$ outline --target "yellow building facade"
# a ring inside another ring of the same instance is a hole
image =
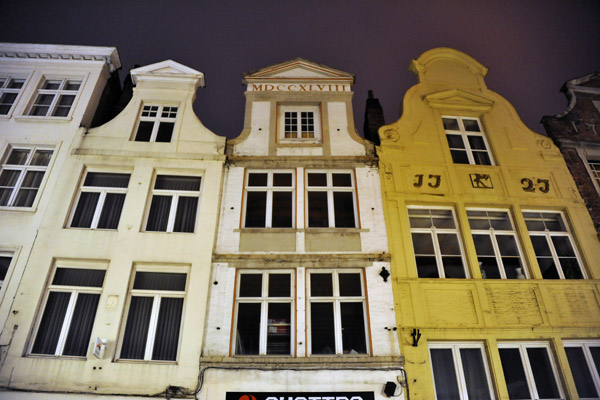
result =
[[[391,261],[399,339],[406,369],[410,399],[494,399],[599,398],[600,332],[600,246],[591,220],[558,148],[546,137],[527,129],[506,99],[488,89],[483,81],[488,69],[466,54],[444,47],[425,52],[409,66],[420,81],[405,94],[402,118],[379,129],[381,144],[378,150]]]

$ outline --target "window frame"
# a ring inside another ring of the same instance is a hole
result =
[[[235,356],[241,357],[246,356],[290,357],[295,355],[296,331],[296,323],[295,319],[296,311],[296,303],[295,299],[296,287],[296,273],[295,269],[258,270],[252,269],[238,269],[236,276],[235,299],[234,308],[231,353]],[[283,304],[290,304],[290,321],[289,325],[290,337],[290,354],[268,354],[268,342],[267,344],[269,326],[268,319],[268,305],[272,303]],[[237,352],[239,304],[257,304],[261,304],[261,315],[259,325],[259,354],[238,354]],[[268,297],[269,279],[264,279],[272,274],[290,274],[290,297]],[[241,297],[240,293],[242,274],[262,274],[261,287],[261,297]]]
[[[47,172],[52,166],[55,155],[55,147],[47,145],[16,145],[9,144],[7,147],[0,165],[0,176],[4,170],[20,171],[19,176],[16,181],[11,194],[6,205],[0,205],[0,209],[32,209],[36,207],[41,192],[45,184],[48,175]],[[42,180],[37,188],[35,198],[30,206],[16,206],[14,203],[18,194],[22,188],[22,184],[29,171],[39,172],[43,172]],[[28,150],[29,152],[24,164],[7,164],[8,159],[14,150]],[[44,151],[51,151],[51,155],[47,165],[30,165],[32,159],[37,150]]]
[[[475,235],[489,235],[496,260],[501,279],[508,279],[506,273],[499,244],[496,236],[513,236],[517,249],[522,271],[526,279],[529,279],[529,274],[527,270],[524,254],[515,226],[511,211],[509,209],[495,208],[490,208],[468,207],[466,211],[469,226],[473,240]],[[508,220],[512,226],[512,230],[497,230],[492,227],[486,230],[482,229],[472,229],[470,222],[469,211],[474,211],[479,212],[483,211],[488,212],[503,212],[507,214]]]
[[[557,364],[554,353],[549,342],[535,341],[529,341],[527,342],[498,342],[497,346],[498,350],[503,349],[518,349],[529,392],[533,399],[548,400],[560,400],[566,398],[562,383],[561,376]],[[533,372],[527,351],[528,348],[542,348],[546,350],[553,375],[560,397],[558,398],[547,398],[541,399],[538,393]],[[504,369],[502,365],[501,366],[504,372]],[[502,358],[500,354],[500,361]]]
[[[330,170],[320,169],[305,169],[304,174],[304,179],[305,223],[306,229],[360,229],[360,221],[358,205],[358,195],[355,170],[353,169]],[[354,226],[350,227],[335,227],[335,218],[336,214],[335,210],[334,197],[335,192],[348,192],[352,193],[354,220]],[[310,226],[309,192],[327,192],[328,216],[328,226],[322,227]],[[326,186],[309,186],[309,173],[326,174]],[[333,174],[349,174],[351,181],[351,186],[333,186]]]
[[[488,165],[492,166],[497,165],[491,151],[491,147],[487,139],[487,136],[480,118],[476,117],[449,115],[441,115],[443,129],[445,133],[448,146],[454,164],[473,165]],[[447,138],[448,134],[453,135],[460,136],[464,146],[464,152],[466,153],[469,163],[456,163],[452,154],[452,148]],[[476,152],[484,152],[479,149],[472,150],[469,140],[469,136],[474,136],[481,137],[486,148],[485,150],[490,160],[490,164],[477,164],[474,154]],[[459,126],[459,130],[446,130],[443,124],[443,118],[453,119],[457,120]],[[464,126],[463,120],[471,120],[476,121],[480,130],[478,132],[472,131],[467,131]]]
[[[525,213],[557,214],[561,220],[566,230],[567,231],[551,231],[547,229],[543,231],[532,231],[527,228],[530,241],[532,236],[539,236],[545,238],[551,252],[551,256],[559,276],[559,279],[566,279],[560,260],[551,237],[566,237],[573,251],[582,277],[578,279],[588,279],[582,258],[573,237],[569,223],[564,212],[552,210],[528,209],[521,209],[522,216],[526,224],[528,219],[525,215]],[[534,255],[541,271],[539,264],[538,257],[532,242],[532,247],[534,250]],[[547,280],[552,278],[543,278]]]
[[[433,359],[431,353],[431,349],[448,349],[452,351],[452,355],[456,376],[455,376],[457,385],[459,392],[459,400],[469,400],[466,381],[462,363],[462,358],[460,354],[460,349],[478,349],[481,351],[482,359],[484,366],[488,387],[490,394],[490,399],[494,400],[496,398],[489,365],[489,358],[485,344],[478,342],[437,342],[428,342],[428,349],[431,372],[433,378],[435,398],[438,398],[435,381],[435,377],[433,365]],[[478,400],[476,399],[469,399],[472,400]]]
[[[0,279],[0,292],[1,294],[3,288],[6,286],[5,283],[8,279],[10,275],[12,268],[16,261],[16,258],[15,251],[7,250],[0,248],[0,257],[9,258],[10,258],[5,276],[3,277],[5,278]],[[2,297],[0,294],[0,299],[1,301]]]
[[[422,279],[470,279],[469,265],[466,259],[464,245],[460,227],[456,214],[455,206],[438,206],[416,205],[407,205],[407,215],[409,222],[409,227],[414,258],[417,271],[417,277],[419,271],[415,246],[412,236],[413,233],[426,234],[430,234],[432,241],[437,270],[438,270],[438,278],[423,277]],[[442,234],[455,234],[458,240],[460,255],[465,276],[462,278],[450,278],[446,277],[440,245],[438,236],[438,232]],[[410,224],[410,209],[431,210],[447,210],[451,211],[452,216],[455,228],[437,228],[433,226],[428,228],[413,228]]]
[[[295,143],[293,144],[304,143],[308,144],[315,143],[321,143],[322,139],[322,128],[321,109],[320,104],[278,104],[278,128],[279,132],[278,137],[280,143]],[[302,112],[313,112],[313,126],[314,128],[313,137],[302,138]],[[297,128],[296,133],[297,137],[286,137],[286,113],[294,113],[296,114],[294,118]]]
[[[106,265],[100,263],[80,262],[57,262],[54,266],[45,286],[43,294],[43,299],[38,310],[27,352],[27,356],[42,357],[52,357],[86,359],[90,349],[90,345],[96,323],[99,308],[107,272]],[[94,319],[88,340],[86,354],[82,356],[72,355],[63,355],[64,349],[71,324],[73,321],[73,317],[79,294],[97,294],[99,297]],[[65,314],[59,337],[54,354],[34,353],[33,348],[37,338],[40,333],[40,326],[45,313],[50,295],[52,292],[59,293],[70,293],[69,302]],[[59,268],[86,270],[103,270],[104,274],[102,286],[98,287],[65,285],[55,285],[52,283]]]
[[[200,173],[194,174],[187,174],[173,173],[166,171],[162,173],[155,172],[152,180],[149,198],[143,226],[143,232],[166,233],[188,233],[192,234],[196,233],[201,204],[202,192],[204,185],[204,174]],[[180,197],[197,197],[196,215],[194,217],[194,230],[191,232],[185,232],[173,231],[177,214],[177,209]],[[172,196],[166,231],[152,230],[147,229],[150,218],[150,214],[153,198],[155,195],[162,196]],[[175,190],[167,189],[156,189],[155,187],[158,176],[190,177],[193,178],[198,178],[200,181],[198,191]]]
[[[273,228],[273,196],[274,192],[292,192],[292,198],[291,211],[292,215],[292,223],[290,227],[276,227],[273,229],[293,229],[296,225],[296,187],[297,183],[296,176],[296,171],[293,169],[270,170],[256,169],[250,169],[245,171],[243,208],[242,221],[242,226],[246,229],[269,229]],[[246,227],[246,219],[248,211],[248,192],[266,192],[265,227]],[[292,177],[292,182],[291,186],[274,186],[273,181],[274,181],[273,174],[284,174],[291,173]],[[254,173],[260,174],[267,173],[267,186],[249,186],[249,176]]]
[[[592,181],[594,187],[600,195],[600,157],[596,156],[594,157],[590,157],[584,158],[584,163]]]
[[[173,142],[173,138],[177,121],[181,108],[179,104],[163,104],[149,103],[145,104],[142,102],[138,115],[131,141],[146,143],[169,143]],[[171,137],[168,142],[156,141],[161,122],[173,123],[173,128],[171,132]],[[148,141],[142,140],[137,140],[137,137],[141,122],[152,122],[153,125],[150,137]],[[143,116],[146,107],[150,108],[148,111],[152,111],[151,107],[158,107],[156,111],[156,116]],[[174,107],[175,117],[163,117],[163,112],[172,113]]]
[[[97,226],[102,214],[104,204],[107,194],[122,194],[126,195],[129,188],[129,183],[131,180],[131,173],[128,171],[122,171],[122,172],[110,170],[110,171],[91,169],[93,170],[86,170],[77,189],[77,194],[69,217],[67,226],[72,229],[113,230],[118,230],[118,225],[115,229],[109,228],[98,228]],[[72,224],[81,196],[83,192],[88,193],[100,193],[95,209],[93,218],[89,227],[73,227]],[[84,186],[86,178],[91,173],[116,174],[125,174],[129,175],[128,185],[122,188],[120,187]],[[121,210],[121,214],[124,207],[124,203]]]
[[[71,76],[43,76],[36,90],[31,99],[25,115],[32,118],[70,119],[71,118],[85,82],[85,76],[79,76],[75,77]],[[48,109],[44,115],[38,115],[32,114],[36,106],[46,106],[42,104],[38,105],[37,101],[40,95],[45,95],[54,95],[51,104],[47,105]],[[74,95],[73,100],[69,107],[67,115],[54,115],[60,106],[59,101],[61,97],[67,95]],[[58,89],[45,89],[43,88],[48,81],[60,81]],[[67,90],[63,88],[71,81],[80,83],[77,91]]]
[[[567,347],[581,348],[585,357],[586,365],[591,375],[592,381],[599,396],[595,398],[583,397],[579,397],[583,400],[594,400],[600,398],[600,370],[597,369],[594,361],[590,352],[590,347],[596,347],[600,348],[600,340],[563,340],[563,346],[565,347],[565,351]],[[571,364],[567,356],[568,363]]]
[[[141,362],[164,363],[172,364],[177,362],[179,358],[183,333],[184,319],[186,311],[186,302],[190,278],[190,268],[183,266],[163,266],[159,267],[142,265],[136,265],[132,270],[132,274],[129,282],[126,302],[124,306],[118,343],[116,354],[117,354],[116,360],[124,362]],[[153,360],[152,356],[158,325],[158,320],[161,307],[161,298],[183,298],[181,309],[181,318],[177,343],[177,348],[175,360]],[[148,331],[146,339],[144,355],[144,359],[137,359],[123,358],[121,355],[129,314],[131,310],[131,299],[136,296],[139,297],[152,297],[153,301],[148,324]],[[154,289],[134,289],[134,285],[137,272],[166,273],[184,274],[186,277],[186,283],[184,291],[178,291]]]
[[[16,95],[13,101],[10,105],[6,113],[0,115],[0,117],[5,118],[9,118],[14,110],[17,103],[20,99],[22,93],[28,81],[28,77],[23,77],[20,75],[14,75],[4,75],[0,77],[0,81],[5,80],[0,86],[0,101],[5,93],[12,93]],[[9,88],[9,83],[14,81],[23,81],[19,88]],[[0,102],[0,107],[2,104]]]
[[[362,269],[307,269],[305,273],[306,303],[306,355],[312,357],[343,356],[370,356],[372,353],[369,330],[370,322],[369,322],[367,286],[365,278],[365,271]],[[311,313],[312,303],[333,303],[334,335],[335,348],[332,354],[312,354],[312,322]],[[362,304],[364,325],[363,329],[366,353],[348,354],[343,353],[343,340],[341,306],[342,303],[358,303]],[[362,296],[344,296],[340,295],[339,284],[339,274],[359,272]],[[332,274],[332,279],[333,296],[313,296],[311,293],[311,282],[310,275],[314,273],[319,274]]]

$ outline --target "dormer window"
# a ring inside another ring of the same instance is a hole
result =
[[[318,106],[293,106],[281,106],[280,113],[280,140],[283,142],[307,142],[312,143],[320,141],[321,137],[320,115]]]
[[[453,161],[457,164],[490,165],[494,165],[489,149],[486,138],[479,119],[475,118],[471,118],[448,116],[443,116],[442,119]]]
[[[171,141],[179,107],[159,105],[144,105],[141,111],[138,125],[135,136],[135,141],[150,142],[169,142]]]

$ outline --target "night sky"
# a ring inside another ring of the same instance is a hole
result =
[[[196,112],[205,125],[215,133],[231,138],[240,134],[243,124],[244,102],[241,74],[294,58],[300,57],[355,74],[354,116],[357,129],[361,135],[367,90],[372,89],[382,104],[387,124],[399,119],[403,94],[418,81],[408,69],[410,60],[435,47],[451,47],[465,52],[489,68],[486,85],[512,102],[527,127],[541,133],[543,129],[539,122],[542,116],[562,112],[568,103],[558,89],[568,80],[600,70],[600,0],[527,1],[507,0],[488,1],[447,0],[443,1],[337,0],[169,1],[35,1],[18,0],[3,2],[0,14],[0,40],[10,42],[111,46],[117,47],[123,66],[120,75],[122,80],[134,64],[146,65],[170,58],[205,73],[207,87],[199,89],[195,105]]]

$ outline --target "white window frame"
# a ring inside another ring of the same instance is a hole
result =
[[[356,354],[359,355],[371,355],[369,331],[369,317],[367,307],[367,294],[364,269],[307,269],[305,276],[307,305],[306,315],[307,325],[307,355],[314,357],[332,356],[333,354],[312,354],[312,335],[311,306],[313,302],[318,303],[333,303],[334,328],[335,344],[334,354],[352,356],[354,354],[343,354],[343,346],[341,312],[341,303],[361,303],[363,308],[364,332],[366,354]],[[311,294],[310,273],[323,274],[331,274],[333,282],[333,296],[314,296]],[[339,274],[346,273],[359,273],[360,277],[362,296],[341,296],[339,286]]]
[[[149,232],[160,232],[173,233],[176,216],[179,197],[197,197],[198,201],[194,223],[194,232],[175,232],[178,233],[196,233],[197,221],[200,213],[201,199],[201,192],[202,192],[204,176],[200,174],[192,175],[183,175],[164,172],[166,173],[156,173],[152,182],[152,190],[148,204],[144,227],[144,231]],[[151,205],[154,195],[163,196],[170,196],[172,197],[166,231],[151,231],[147,230],[148,223],[150,216]],[[173,190],[163,189],[155,189],[156,179],[160,176],[174,176],[191,177],[200,179],[200,187],[198,191]]]
[[[14,263],[15,263],[15,252],[11,251],[4,250],[0,248],[0,257],[10,258],[10,260],[5,277],[1,279],[0,280],[0,292],[5,286],[5,281],[7,281],[9,276],[10,276],[10,272]],[[2,297],[0,295],[0,301]]]
[[[254,227],[248,227],[252,229],[257,229],[272,228],[273,206],[273,192],[292,192],[292,226],[288,228],[295,228],[295,219],[296,199],[296,171],[284,169],[281,170],[247,170],[245,178],[243,217],[242,215],[243,226],[245,227],[246,221],[246,215],[248,211],[247,205],[248,199],[248,192],[267,192],[266,201],[265,224],[264,228]],[[273,182],[273,174],[281,174],[290,173],[292,176],[292,182],[291,186],[274,186]],[[249,176],[252,174],[267,174],[267,186],[249,186]],[[279,229],[287,229],[285,228],[276,228]]]
[[[503,212],[507,214],[510,223],[512,227],[512,230],[495,230],[493,227],[487,230],[470,228],[472,235],[489,235],[498,267],[502,279],[507,279],[507,278],[502,259],[502,255],[497,240],[497,236],[512,236],[515,241],[519,255],[522,270],[525,278],[529,278],[529,277],[518,236],[514,227],[515,225],[510,210],[507,209],[467,208],[467,219],[470,220],[468,213],[470,211],[499,212]]]
[[[598,156],[594,158],[588,158],[584,160],[587,165],[588,171],[595,187],[596,191],[600,193],[600,160]]]
[[[590,372],[591,377],[597,392],[600,396],[600,371],[597,369],[589,349],[591,347],[600,347],[600,340],[564,340],[563,344],[565,348],[570,347],[575,347],[582,348],[586,363],[587,367]],[[594,400],[600,398],[600,397],[594,398],[587,398],[581,397],[582,400]]]
[[[39,198],[40,193],[45,183],[48,174],[46,173],[50,168],[54,159],[55,153],[54,147],[46,146],[9,145],[6,152],[0,169],[0,173],[5,170],[17,170],[21,172],[16,182],[7,204],[0,207],[1,208],[22,208],[29,209],[34,208]],[[31,205],[32,206],[17,206],[13,205],[20,190],[25,177],[29,171],[43,172],[44,175],[37,190],[35,198]],[[47,165],[42,166],[30,165],[35,152],[39,150],[53,152]],[[11,154],[15,150],[29,150],[29,153],[24,164],[6,164]]]
[[[128,172],[102,171],[96,170],[87,170],[78,189],[76,200],[70,216],[68,226],[75,229],[103,229],[97,227],[99,219],[100,219],[107,194],[127,194],[128,187],[121,188],[117,187],[86,186],[84,186],[85,180],[88,174],[93,173],[124,174],[131,174]],[[83,192],[90,193],[99,193],[100,195],[97,202],[93,218],[90,227],[71,227],[76,210],[78,206],[81,195]],[[132,179],[130,175],[128,179]]]
[[[122,322],[122,327],[118,347],[119,360],[124,361],[147,361],[165,363],[175,363],[179,357],[181,349],[181,340],[183,332],[184,321],[186,306],[186,296],[189,284],[190,276],[188,267],[176,267],[176,266],[161,268],[146,266],[135,266],[130,282],[128,295]],[[183,298],[181,314],[181,321],[177,346],[177,353],[176,360],[153,360],[152,356],[162,298]],[[144,297],[153,297],[153,301],[151,315],[148,327],[148,332],[143,359],[127,359],[120,356],[124,339],[127,322],[130,310],[131,300],[133,296]],[[184,291],[153,290],[149,289],[133,289],[137,272],[166,273],[186,274],[186,286]]]
[[[453,115],[441,115],[443,124],[443,118],[456,119],[459,125],[459,130],[448,130],[444,129],[447,137],[448,134],[455,135],[460,135],[465,146],[464,151],[466,152],[468,159],[470,165],[489,165],[487,164],[477,164],[473,152],[484,152],[481,150],[472,150],[468,138],[470,136],[476,136],[482,138],[486,148],[486,152],[490,160],[490,165],[496,165],[484,130],[480,119],[475,117],[465,117]],[[476,121],[480,130],[479,132],[467,131],[464,126],[463,120],[469,120]],[[451,151],[450,143],[448,141],[448,145]]]
[[[549,343],[547,342],[498,342],[498,349],[508,349],[510,348],[519,350],[528,387],[533,399],[540,399],[535,383],[533,372],[527,352],[527,348],[542,348],[546,349],[556,385],[559,391],[560,397],[554,399],[558,400],[566,398],[553,352]],[[542,400],[555,400],[543,398]]]
[[[72,114],[84,84],[84,77],[60,77],[44,76],[32,100],[27,112],[27,116],[31,117],[46,118],[69,118]],[[73,101],[69,106],[69,110],[67,115],[61,116],[54,115],[57,110],[60,106],[58,103],[60,98],[65,95],[70,96],[74,96]],[[53,99],[49,105],[38,105],[37,100],[42,95],[52,95]],[[39,115],[31,114],[36,106],[48,107],[47,112],[43,115]],[[59,81],[59,85],[58,89],[42,89],[48,81]],[[69,82],[79,82],[79,86],[77,90],[67,90],[65,88]]]
[[[67,262],[63,263],[57,263],[54,268],[46,286],[44,295],[44,299],[39,310],[33,332],[35,332],[29,345],[28,354],[34,356],[46,357],[50,356],[76,358],[85,358],[85,356],[62,355],[69,331],[79,294],[97,294],[101,296],[104,284],[106,280],[106,265],[98,263],[81,262],[80,264]],[[46,310],[48,298],[51,292],[71,293],[68,306],[67,307],[56,349],[54,354],[33,353],[33,348],[38,335],[43,316]],[[103,285],[99,287],[52,285],[56,271],[60,268],[78,269],[105,270],[105,275],[103,281]],[[98,302],[98,306],[96,310],[96,317],[100,306],[100,302]],[[95,316],[93,326],[96,324]],[[89,342],[88,344],[88,352],[89,350]],[[92,334],[94,328],[92,327]]]
[[[16,95],[13,102],[10,105],[6,113],[0,115],[2,117],[9,117],[14,109],[15,106],[18,101],[27,81],[27,78],[23,78],[19,76],[2,76],[0,79],[0,99],[6,94],[11,93]],[[9,83],[15,81],[22,81],[20,88],[9,88]]]
[[[278,125],[279,131],[279,141],[282,143],[320,143],[322,135],[321,132],[321,120],[320,105],[279,105],[279,121]],[[302,138],[302,120],[301,113],[304,112],[313,112],[313,120],[314,132],[313,137]],[[295,113],[295,120],[297,128],[296,137],[286,137],[286,113]]]
[[[306,169],[304,177],[305,181],[305,226],[310,229],[325,229],[329,228],[350,229],[359,228],[359,222],[360,220],[358,212],[358,197],[356,187],[355,170],[332,170]],[[352,193],[354,218],[354,227],[335,227],[335,221],[334,192],[348,192]],[[309,225],[309,200],[308,196],[309,192],[326,192],[328,205],[328,227],[315,227]],[[310,173],[326,174],[326,186],[309,186],[308,177]],[[332,174],[349,174],[351,181],[351,186],[333,186]]]
[[[460,400],[478,400],[476,399],[469,399],[467,391],[467,386],[464,374],[461,355],[460,354],[460,349],[479,349],[481,353],[486,375],[488,387],[491,400],[496,398],[494,393],[489,366],[489,362],[486,348],[483,343],[471,342],[429,342],[428,345],[430,361],[430,367],[434,382],[434,393],[436,389],[435,378],[431,353],[431,349],[448,349],[452,351],[454,366],[456,374],[457,384],[459,391]],[[436,398],[439,396],[435,393]]]
[[[174,124],[170,142],[173,142],[173,135],[175,131],[175,126],[177,119],[177,115],[179,112],[179,105],[148,104],[142,104],[139,114],[137,123],[136,124],[132,140],[140,142],[145,142],[147,141],[136,140],[139,128],[142,121],[149,122],[153,122],[153,127],[149,142],[156,142],[156,138],[158,133],[159,127],[161,122],[170,122]],[[144,116],[144,113],[148,113],[156,111],[156,116]],[[169,114],[167,117],[163,116],[163,111]],[[170,115],[174,113],[174,118]]]
[[[588,279],[583,262],[573,238],[568,221],[565,217],[564,213],[560,211],[527,209],[522,210],[524,220],[527,221],[528,218],[524,217],[524,213],[531,212],[546,214],[557,214],[561,219],[566,231],[550,231],[546,229],[545,231],[531,231],[528,229],[529,236],[540,236],[545,238],[551,252],[551,256],[553,260],[560,279],[566,279],[557,253],[552,239],[553,236],[567,238],[573,250],[583,279]],[[534,252],[537,261],[538,255]]]
[[[233,340],[232,353],[238,356],[253,356],[248,354],[236,354],[236,345],[238,338],[237,331],[239,304],[250,303],[257,303],[261,304],[260,334],[259,341],[259,355],[263,356],[267,355],[267,336],[270,325],[268,321],[268,305],[271,303],[279,303],[290,304],[290,322],[289,326],[290,334],[290,354],[282,355],[268,354],[268,356],[280,357],[283,356],[291,356],[294,354],[295,334],[295,300],[294,296],[295,278],[295,270],[291,269],[277,270],[244,270],[238,270],[235,304]],[[269,297],[268,292],[269,274],[290,274],[290,297]],[[262,274],[262,280],[261,297],[240,297],[241,276],[245,274]]]
[[[461,254],[460,255],[462,262],[465,278],[457,278],[460,279],[466,279],[470,278],[468,266],[465,257],[464,245],[456,216],[455,207],[428,206],[411,205],[407,207],[407,212],[410,221],[410,219],[409,209],[434,210],[450,210],[453,218],[455,228],[439,228],[435,227],[425,228],[416,228],[410,227],[410,222],[409,220],[409,224],[412,242],[412,233],[423,233],[431,235],[438,272],[439,277],[434,279],[446,279],[444,268],[442,255],[438,237],[438,234],[454,234],[457,236]],[[415,259],[415,264],[417,267],[417,275],[418,273],[418,266],[417,264],[414,243],[412,243],[413,252]]]

